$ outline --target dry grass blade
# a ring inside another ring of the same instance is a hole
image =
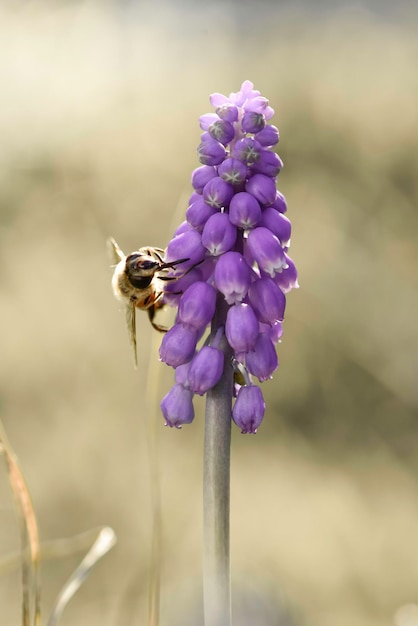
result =
[[[71,598],[76,593],[90,573],[93,567],[113,546],[116,542],[116,536],[112,528],[108,527],[102,527],[93,545],[87,554],[65,584],[59,594],[48,621],[47,626],[57,626],[63,611]]]
[[[9,442],[3,426],[0,419],[0,452],[4,454],[7,464],[9,480],[16,504],[20,522],[21,542],[22,586],[22,626],[31,626],[31,590],[33,593],[34,603],[33,624],[36,626],[40,625],[40,595],[39,572],[39,538],[36,518],[30,495],[16,456]]]

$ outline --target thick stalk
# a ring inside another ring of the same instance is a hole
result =
[[[231,409],[233,386],[232,351],[223,335],[219,348],[224,352],[225,362],[223,374],[219,382],[207,395],[205,422],[204,452],[203,501],[204,516],[203,559],[204,609],[204,626],[231,626],[229,538],[230,480]],[[222,295],[219,293],[216,312],[212,324],[212,337],[214,337],[218,329],[225,325],[226,315],[228,307]]]

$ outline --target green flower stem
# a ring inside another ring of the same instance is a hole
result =
[[[204,615],[204,626],[231,626],[230,570],[229,545],[230,476],[231,412],[233,385],[232,352],[224,335],[219,346],[226,356],[223,374],[219,382],[207,395],[205,422],[204,452],[203,501],[204,518],[203,557]],[[225,326],[226,315],[228,307],[221,293],[218,297],[217,309],[212,324],[212,338],[216,335],[218,329]]]

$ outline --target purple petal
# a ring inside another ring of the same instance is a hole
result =
[[[202,395],[217,384],[223,372],[224,360],[224,355],[222,351],[216,348],[209,346],[204,346],[192,360],[188,378],[191,390],[195,393]]]
[[[192,401],[193,393],[180,384],[175,384],[163,399],[160,406],[164,417],[166,421],[166,425],[172,427],[181,428],[183,424],[188,424],[192,422],[194,418],[194,410]]]
[[[211,125],[212,124],[218,120],[219,120],[219,117],[215,114],[217,113],[210,113],[202,115],[199,119],[199,123],[202,130],[207,131]]]
[[[226,158],[218,167],[218,175],[225,181],[233,185],[238,185],[244,182],[246,178],[247,174],[247,166],[241,160],[234,158]]]
[[[287,265],[284,252],[277,237],[269,230],[263,227],[257,227],[249,232],[248,238],[246,243],[252,256],[255,260],[261,270],[273,277],[276,272],[281,272]]]
[[[247,229],[255,227],[258,223],[261,217],[261,209],[257,200],[250,194],[246,192],[241,192],[236,194],[235,194],[231,200],[229,208],[229,218],[231,223],[240,228]]]
[[[236,353],[247,352],[253,349],[259,332],[259,327],[257,318],[251,306],[247,304],[240,303],[232,306],[228,310],[225,328],[225,334],[230,345]]]
[[[265,404],[262,393],[260,388],[254,385],[240,387],[232,412],[232,417],[237,426],[240,427],[243,434],[250,433],[255,434],[264,416],[265,410]]]
[[[205,282],[200,281],[193,284],[186,290],[181,297],[178,309],[177,320],[186,326],[198,331],[205,328],[212,319],[215,311],[216,301],[216,290],[212,286]]]
[[[219,256],[230,250],[235,245],[237,234],[236,228],[231,223],[227,214],[225,213],[216,213],[208,219],[203,229],[202,236],[202,242],[203,244],[212,256]]]
[[[186,217],[189,224],[194,228],[200,232],[202,231],[204,226],[209,218],[219,210],[215,207],[209,206],[200,195],[199,199],[192,203],[188,208],[186,212]]]
[[[224,295],[225,299],[228,304],[234,304],[242,301],[247,294],[250,285],[251,275],[250,268],[241,254],[235,251],[231,251],[220,256],[215,267],[214,276],[215,284],[218,290]]]
[[[191,359],[195,351],[198,338],[198,331],[180,324],[175,324],[164,336],[159,351],[160,359],[168,365],[176,367],[185,363]]]
[[[248,295],[249,300],[255,311],[260,322],[270,324],[272,324],[278,321],[283,321],[286,303],[286,298],[284,294],[271,278],[267,277],[263,277],[253,282],[250,287]]]
[[[250,178],[246,184],[246,191],[250,193],[259,201],[261,205],[266,206],[272,205],[276,197],[276,188],[274,180],[262,174],[256,174]]]
[[[218,208],[227,207],[233,195],[234,191],[232,185],[218,176],[211,179],[205,186],[202,193],[204,201],[210,206]]]
[[[197,192],[201,194],[205,185],[213,178],[217,176],[217,172],[215,167],[211,166],[204,165],[195,169],[192,174],[191,181],[193,187]]]
[[[278,360],[275,348],[272,341],[267,334],[261,333],[258,336],[254,349],[246,354],[246,366],[249,372],[258,378],[261,383],[271,378],[273,373],[278,367]]]
[[[203,247],[200,234],[194,230],[186,230],[171,240],[167,248],[165,256],[165,262],[171,262],[179,259],[186,258],[190,260],[186,263],[182,264],[182,269],[190,267],[200,262],[204,257],[206,253],[206,249]]]
[[[271,147],[275,145],[279,142],[279,131],[276,126],[270,125],[266,125],[264,129],[257,133],[257,136],[256,140],[264,147]]]
[[[211,166],[218,165],[224,160],[226,152],[224,147],[221,143],[211,138],[204,141],[198,146],[197,151],[198,156],[199,160],[202,164]]]
[[[257,160],[254,164],[252,168],[254,172],[260,173],[272,178],[276,177],[279,173],[283,166],[283,163],[279,156],[276,153],[269,150],[262,150]]]
[[[291,223],[289,219],[272,207],[266,207],[263,211],[259,225],[267,228],[280,240],[282,247],[287,247],[290,245],[291,231]]]

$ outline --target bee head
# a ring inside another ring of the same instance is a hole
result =
[[[126,261],[126,272],[129,278],[138,279],[142,278],[153,277],[155,273],[160,267],[160,263],[153,259],[153,258],[146,255],[135,252],[127,256]]]

